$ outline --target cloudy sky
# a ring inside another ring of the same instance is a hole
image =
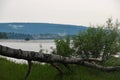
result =
[[[119,19],[120,21],[120,0],[0,0],[0,22],[36,22],[53,23],[65,24],[82,25],[88,26],[90,23],[93,24],[101,24],[105,22],[107,18],[111,17],[114,19]]]

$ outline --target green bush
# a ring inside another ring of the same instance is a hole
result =
[[[111,55],[116,54],[118,51],[119,53],[120,48],[119,50],[120,46],[119,41],[120,39],[118,26],[115,25],[118,23],[113,24],[111,19],[108,19],[107,24],[106,26],[97,26],[97,28],[91,27],[86,30],[88,31],[81,32],[76,36],[74,37],[73,42],[75,48],[79,48],[77,52],[77,54],[81,56],[81,57],[88,58],[92,57],[93,58],[99,58],[101,57],[104,61],[108,59]]]
[[[120,47],[120,38],[118,26],[118,22],[114,23],[113,24],[112,19],[108,19],[106,23],[106,25],[93,27],[89,27],[86,31],[80,32],[79,33],[79,34],[73,37],[72,40],[68,37],[65,39],[55,40],[56,46],[56,51],[55,49],[54,53],[64,56],[69,56],[73,55],[84,58],[102,58],[103,61],[107,60],[111,55],[117,54],[118,51],[119,53]]]
[[[66,37],[66,39],[57,39],[55,40],[56,46],[56,51],[55,49],[54,54],[58,54],[64,56],[70,56],[73,52],[75,50],[72,49],[71,40],[70,42],[70,37]]]
[[[4,32],[0,32],[0,39],[7,39],[8,37],[6,33]]]

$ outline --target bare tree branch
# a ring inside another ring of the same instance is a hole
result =
[[[30,73],[32,65],[32,62],[28,60],[28,68],[25,78],[25,80],[27,80],[28,77]]]
[[[97,64],[93,64],[85,61],[84,63],[83,61],[83,65],[89,67],[95,68],[100,70],[105,71],[107,72],[120,70],[120,66],[111,66],[105,67]]]
[[[31,51],[24,51],[20,49],[15,49],[7,47],[0,45],[0,55],[1,55],[14,58],[27,60],[32,61],[36,61],[50,63],[55,63],[59,62],[57,63],[71,64],[78,64],[82,62],[80,61],[98,61],[99,62],[103,60],[93,58],[87,59],[80,58],[70,57],[65,57],[58,55],[52,54],[48,54],[42,53]]]
[[[26,80],[28,76],[30,73],[31,68],[32,64],[31,61],[35,61],[49,63],[54,67],[60,72],[62,73],[63,71],[56,65],[54,64],[58,63],[65,64],[65,66],[65,67],[69,67],[67,66],[66,65],[69,64],[73,64],[86,66],[98,69],[104,71],[113,71],[120,70],[120,66],[116,66],[106,67],[93,63],[95,64],[89,62],[92,61],[96,61],[100,62],[103,60],[93,58],[87,59],[72,57],[64,57],[59,55],[51,54],[47,54],[31,51],[24,51],[20,49],[15,49],[7,47],[0,45],[0,55],[7,56],[5,57],[10,57],[19,59],[23,59],[28,61],[28,69],[25,79]]]
[[[63,74],[64,73],[62,69],[56,64],[54,63],[50,63],[51,65],[52,66],[57,69],[60,74]]]

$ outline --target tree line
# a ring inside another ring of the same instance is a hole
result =
[[[7,39],[8,37],[6,33],[4,32],[0,32],[0,39]]]

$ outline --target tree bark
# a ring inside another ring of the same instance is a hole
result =
[[[103,60],[91,58],[89,59],[78,58],[72,57],[64,57],[59,55],[53,54],[48,54],[42,53],[31,51],[24,51],[20,49],[15,49],[0,45],[0,55],[1,55],[14,58],[27,60],[32,61],[36,61],[48,63],[57,63],[72,64],[78,64],[82,62],[83,61],[99,61],[99,62]]]
[[[98,69],[104,71],[108,72],[120,70],[120,66],[110,66],[106,67],[96,64],[94,64],[84,61],[83,64],[85,66]]]
[[[56,63],[69,64],[73,64],[82,65],[90,67],[99,69],[105,71],[110,71],[119,70],[120,68],[120,66],[110,67],[105,67],[97,64],[89,63],[89,61],[99,61],[99,62],[103,60],[93,58],[87,59],[80,58],[70,57],[65,57],[58,55],[52,54],[48,54],[42,53],[31,51],[24,51],[20,49],[15,49],[0,45],[0,55],[1,55],[14,58],[27,60],[28,61],[35,61],[49,63]]]

